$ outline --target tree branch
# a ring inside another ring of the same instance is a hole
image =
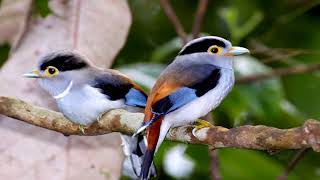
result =
[[[198,38],[201,28],[202,24],[207,8],[208,4],[208,0],[199,0],[198,7],[194,20],[192,31],[192,34],[193,38]]]
[[[166,138],[170,140],[196,144],[206,144],[216,148],[230,147],[251,149],[264,150],[273,150],[292,149],[311,148],[315,151],[320,152],[320,122],[315,120],[307,120],[301,127],[286,129],[281,129],[259,125],[257,126],[246,125],[230,129],[218,126],[213,126],[209,128],[204,128],[196,132],[194,137],[192,133],[193,126],[189,125],[171,129]],[[85,134],[83,134],[78,125],[73,123],[67,119],[60,113],[34,106],[28,104],[20,100],[12,98],[0,96],[0,114],[10,117],[41,127],[62,133],[65,135],[79,135],[92,136],[116,132],[120,132],[124,134],[133,134],[143,121],[143,113],[131,113],[124,110],[113,110],[103,115],[100,121],[89,126],[84,126]]]
[[[306,153],[308,149],[304,148],[302,149],[300,149],[294,156],[290,161],[284,171],[282,175],[277,178],[277,180],[284,180],[288,179],[289,172],[293,170],[294,168],[298,163],[304,156]]]
[[[219,163],[218,150],[214,147],[208,146],[209,151],[209,155],[211,159],[210,171],[211,177],[212,180],[221,180],[220,169]],[[204,117],[202,118],[214,125],[215,121],[214,123],[213,117],[211,112]]]
[[[220,169],[219,171],[220,166],[218,154],[218,150],[217,149],[213,149],[209,148],[209,153],[211,160],[211,164],[210,169],[211,179],[214,180],[219,180],[223,179],[221,178]]]
[[[174,27],[176,32],[181,39],[184,45],[185,44],[188,42],[188,38],[187,34],[184,29],[178,18],[175,13],[170,3],[169,4],[169,0],[160,0],[160,3],[162,7],[163,8],[165,13],[171,22]]]

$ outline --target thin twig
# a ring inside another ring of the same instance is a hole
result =
[[[208,146],[209,151],[209,155],[211,160],[210,172],[212,180],[221,180],[220,169],[219,163],[218,150],[211,146]],[[212,124],[214,125],[214,121],[211,113],[207,113],[209,114],[202,118],[208,121]]]
[[[218,154],[218,150],[216,149],[209,149],[210,153],[211,163],[211,174],[212,180],[221,180],[220,170],[219,168],[220,166]]]
[[[163,8],[165,13],[171,22],[174,27],[176,32],[181,39],[184,45],[185,44],[186,44],[188,40],[188,38],[187,34],[184,29],[181,23],[175,13],[170,3],[169,4],[169,0],[160,0],[160,3],[162,7]]]
[[[293,57],[301,55],[311,55],[318,56],[320,55],[320,51],[316,50],[305,49],[289,48],[275,48],[269,47],[255,39],[251,39],[249,42],[249,46],[251,46],[250,50],[250,54],[262,56],[266,56],[268,58],[262,59],[260,57],[260,61],[265,64],[270,63],[277,61],[283,62],[284,63],[288,65],[295,65],[300,64],[302,63],[296,61],[290,57]]]
[[[203,21],[207,8],[208,4],[208,0],[199,0],[198,7],[194,20],[192,31],[192,34],[193,38],[198,38],[199,34],[201,30],[201,28]]]
[[[241,77],[236,80],[236,82],[242,84],[251,83],[262,80],[274,77],[280,76],[284,76],[289,75],[306,73],[310,72],[319,71],[320,69],[320,63],[316,64],[310,65],[300,65],[292,67],[286,68],[277,69],[269,72],[257,74],[249,76]]]
[[[290,161],[287,166],[282,175],[277,178],[279,180],[284,180],[288,179],[288,176],[289,172],[293,170],[294,168],[298,163],[304,156],[306,153],[308,149],[305,148],[303,149],[298,150],[298,151]]]
[[[80,29],[79,26],[81,14],[80,16],[81,7],[81,3],[82,4],[80,0],[79,0],[74,3],[76,3],[75,14],[75,18],[73,26],[73,30],[72,34],[73,38],[72,47],[73,49],[77,49],[78,46],[79,34]]]
[[[318,0],[314,0],[312,1],[305,1],[305,3],[299,6],[299,7],[288,13],[278,17],[276,21],[270,26],[271,28],[263,34],[264,35],[260,37],[263,37],[265,39],[269,39],[274,32],[279,28],[284,25],[289,24],[287,23],[295,19],[303,14],[307,11],[316,6],[320,3]]]
[[[302,65],[302,63],[292,58],[293,57],[301,55],[309,55],[318,56],[320,55],[320,51],[316,50],[305,49],[289,48],[272,48],[255,39],[251,39],[249,42],[249,46],[254,47],[250,49],[250,53],[254,55],[264,56],[268,57],[264,59],[260,58],[260,62],[266,64],[278,61],[291,66],[295,65]]]
[[[31,23],[30,23],[32,15],[33,8],[34,6],[34,2],[32,1],[24,8],[28,10],[26,11],[25,12],[23,26],[24,26],[22,31],[17,34],[17,37],[15,41],[12,45],[9,56],[11,56],[12,53],[19,48],[20,45],[27,32],[27,30],[29,27]],[[27,2],[26,0],[25,2]]]

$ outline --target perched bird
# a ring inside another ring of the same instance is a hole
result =
[[[24,74],[25,77],[40,79],[40,86],[44,89],[55,99],[59,109],[67,118],[81,126],[88,125],[98,121],[101,115],[109,110],[121,108],[132,110],[134,108],[144,108],[146,104],[147,96],[142,89],[127,77],[119,72],[111,69],[103,70],[90,65],[86,58],[82,57],[75,53],[68,51],[60,51],[52,53],[41,58],[37,69],[29,73]],[[142,135],[133,139],[125,137],[121,137],[127,149],[126,153],[129,157],[129,167],[134,171],[136,179],[140,173],[143,154],[145,152],[146,146]],[[155,176],[155,168],[152,168],[151,176]]]
[[[195,122],[199,118],[204,116],[219,105],[221,102],[231,90],[234,84],[235,79],[232,64],[233,56],[250,52],[245,48],[232,46],[229,41],[219,37],[213,36],[208,36],[192,40],[184,46],[171,64],[163,71],[152,90],[148,98],[145,110],[145,116],[143,125],[138,130],[135,134],[138,134],[147,128],[147,148],[142,166],[140,177],[142,179],[148,179],[149,169],[152,163],[155,152],[163,141],[169,129],[173,127],[184,125]],[[195,127],[197,129],[208,126],[207,121],[197,121],[201,124]]]

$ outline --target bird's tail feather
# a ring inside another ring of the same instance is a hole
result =
[[[137,136],[139,134],[149,127],[151,124],[152,126],[152,123],[158,119],[162,114],[154,114],[152,118],[148,121],[144,122],[143,123],[133,135],[133,137]]]
[[[140,179],[145,180],[149,178],[151,174],[152,168],[153,159],[156,149],[157,146],[160,133],[160,129],[163,118],[163,116],[157,116],[157,118],[153,118],[154,120],[154,122],[148,128],[148,136],[147,138],[148,142],[148,146],[145,151],[144,156],[143,162],[141,168]]]
[[[123,147],[126,157],[124,163],[123,170],[123,174],[133,179],[137,179],[140,177],[142,164],[143,163],[144,155],[147,149],[146,144],[145,138],[143,135],[139,134],[139,135],[135,137],[125,136],[123,135],[121,136],[123,141],[124,147]],[[150,177],[155,177],[157,173],[154,164],[151,164],[150,171]]]
[[[146,150],[143,161],[141,168],[141,174],[140,179],[142,180],[146,180],[151,176],[152,170],[155,167],[151,167],[153,159],[154,154],[155,152],[155,148],[150,150],[148,149]]]
[[[140,176],[141,172],[142,169],[141,169],[145,155],[146,155],[147,148],[146,141],[145,137],[143,135],[139,134],[136,138],[136,147],[132,152],[133,156],[131,156],[132,158],[132,163],[134,168],[137,175],[138,176]],[[150,164],[150,173],[149,177],[154,177],[157,175],[155,166],[152,162],[152,164]]]

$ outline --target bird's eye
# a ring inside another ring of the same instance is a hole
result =
[[[57,71],[53,68],[48,68],[48,69],[49,74],[53,74]]]
[[[52,66],[51,66],[47,67],[47,69],[45,71],[46,75],[50,77],[58,75],[59,72],[58,69]]]
[[[222,52],[222,48],[218,46],[214,45],[208,48],[208,52],[212,54],[220,54]]]

